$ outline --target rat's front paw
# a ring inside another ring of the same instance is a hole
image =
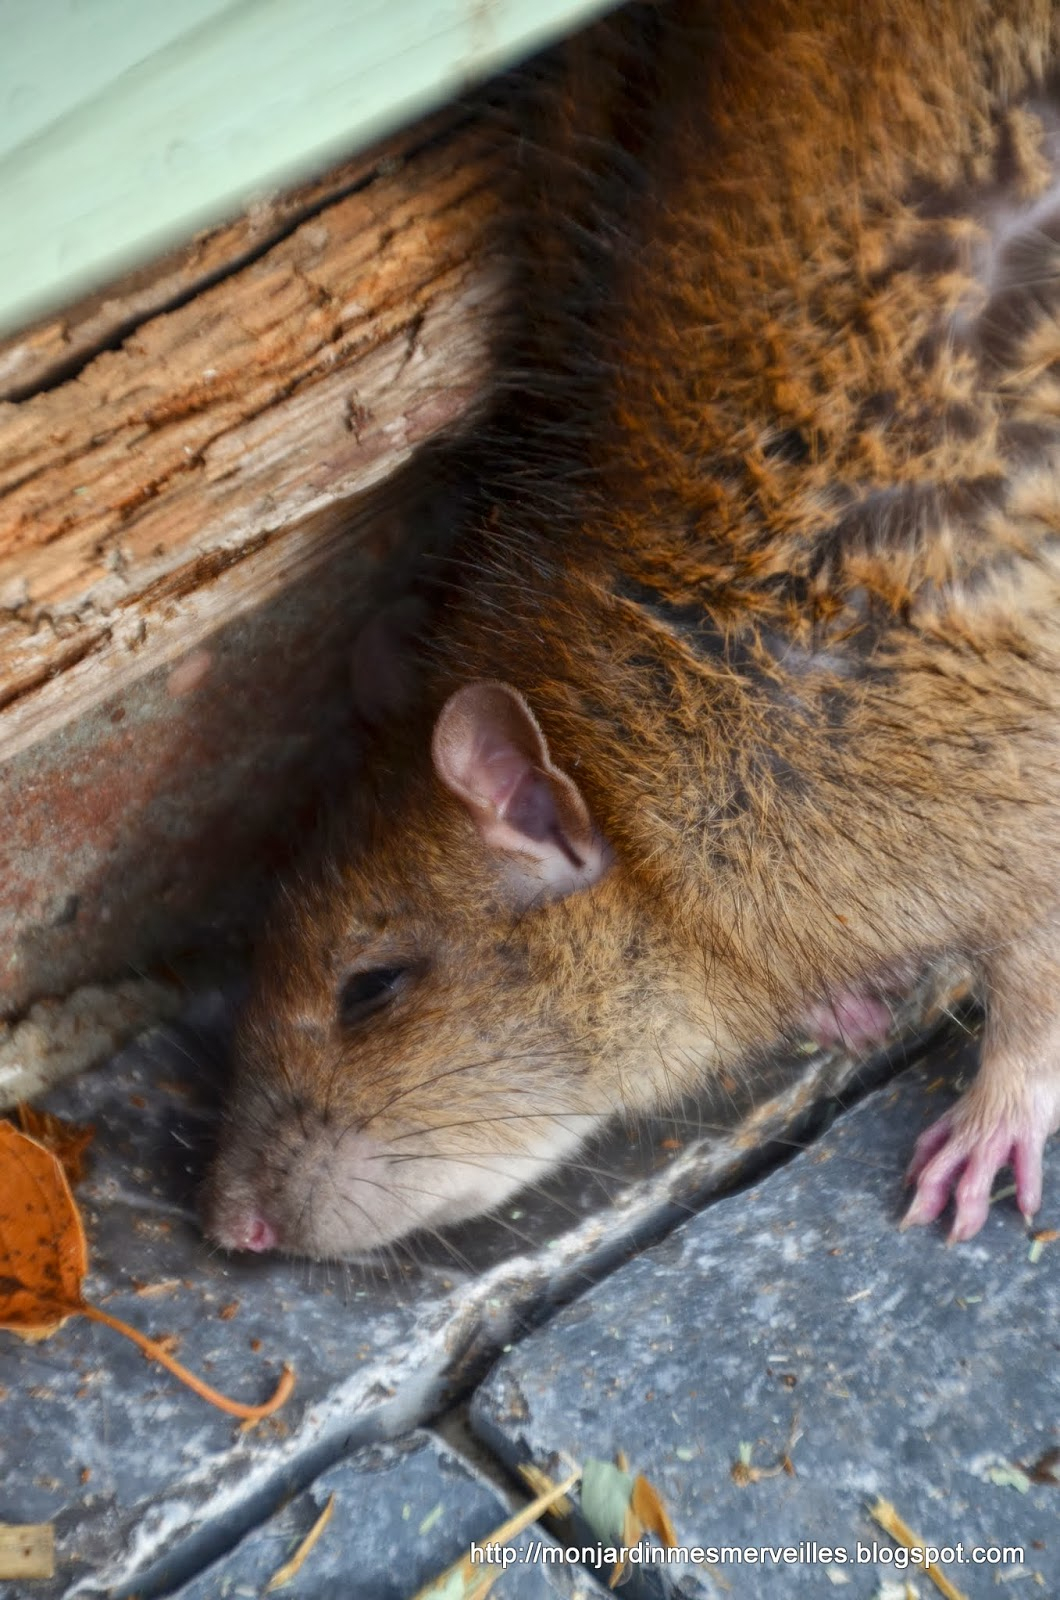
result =
[[[802,1019],[801,1029],[816,1046],[823,1049],[842,1047],[854,1053],[862,1053],[878,1047],[893,1033],[895,1024],[892,1009],[884,998],[868,992],[851,990],[812,1004]]]
[[[1026,1221],[1032,1218],[1041,1204],[1043,1151],[1047,1139],[1057,1124],[1058,1095],[1047,1090],[1029,1091],[1021,1104],[998,1104],[979,1083],[918,1139],[906,1179],[916,1185],[916,1193],[901,1226],[931,1223],[941,1214],[952,1194],[955,1211],[947,1242],[963,1242],[975,1236],[987,1218],[994,1178],[1003,1167],[1010,1166],[1014,1173],[1017,1203]]]

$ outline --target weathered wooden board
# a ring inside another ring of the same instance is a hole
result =
[[[179,597],[280,529],[354,492],[368,490],[408,459],[415,444],[462,413],[478,384],[491,285],[481,257],[495,198],[473,134],[427,148],[418,159],[322,211],[248,266],[166,315],[154,318],[57,389],[0,408],[0,659],[0,757],[39,735],[42,715],[64,718],[73,680],[64,681],[59,710],[38,695],[23,717],[18,704],[64,669],[104,652],[142,648],[150,632],[150,608]]]
[[[349,650],[371,581],[420,534],[392,504],[419,444],[465,421],[485,392],[489,335],[502,280],[490,246],[498,205],[490,148],[473,126],[443,119],[289,197],[274,209],[197,242],[150,274],[0,348],[0,369],[19,398],[0,404],[0,894],[0,1018],[85,981],[124,975],[211,933],[234,895],[285,846],[348,741]]]
[[[259,197],[231,221],[182,240],[178,248],[104,285],[95,293],[64,306],[42,320],[0,339],[0,400],[19,400],[66,380],[104,349],[117,347],[128,333],[150,318],[171,309],[257,258],[315,213],[374,182],[384,171],[395,171],[434,139],[445,140],[471,118],[451,109],[417,123],[383,143],[313,177],[303,184]]]

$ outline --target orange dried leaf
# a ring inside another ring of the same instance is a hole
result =
[[[83,1228],[66,1176],[56,1156],[35,1140],[18,1131],[10,1121],[1,1120],[0,1131],[0,1326],[28,1339],[46,1338],[82,1307],[82,1281],[87,1268],[87,1248]]]
[[[676,1532],[657,1490],[644,1476],[638,1475],[634,1480],[629,1509],[639,1524],[639,1531],[633,1542],[638,1543],[644,1531],[656,1534],[664,1546],[675,1549],[677,1545]]]
[[[87,1247],[80,1215],[58,1156],[5,1120],[0,1120],[0,1327],[30,1340],[49,1337],[72,1315],[79,1314],[109,1327],[135,1342],[150,1359],[157,1361],[206,1400],[233,1415],[255,1422],[271,1414],[284,1403],[294,1386],[293,1372],[285,1366],[273,1396],[262,1405],[250,1406],[230,1400],[184,1368],[159,1343],[83,1299],[82,1284],[87,1268]]]
[[[95,1126],[80,1126],[59,1117],[53,1113],[37,1109],[24,1102],[17,1106],[18,1126],[23,1133],[38,1142],[57,1156],[72,1187],[80,1182],[85,1174],[85,1152],[95,1136]]]
[[[651,1483],[641,1475],[633,1476],[628,1470],[628,1461],[623,1451],[617,1451],[614,1464],[588,1457],[583,1466],[580,1499],[582,1515],[601,1543],[631,1548],[641,1544],[646,1533],[655,1533],[664,1545],[676,1546],[676,1533],[660,1497]],[[608,1582],[611,1589],[616,1587],[624,1573],[625,1559],[621,1556],[613,1566]]]

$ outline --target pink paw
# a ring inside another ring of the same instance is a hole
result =
[[[851,991],[814,1003],[804,1017],[803,1024],[810,1038],[821,1048],[830,1048],[841,1045],[851,1051],[858,1052],[880,1044],[893,1031],[894,1021],[891,1009],[884,1000],[872,994]]]
[[[1025,1114],[995,1117],[992,1126],[983,1126],[973,1095],[960,1100],[918,1139],[905,1181],[915,1183],[917,1192],[901,1223],[902,1228],[935,1221],[953,1194],[954,1212],[948,1243],[969,1241],[980,1229],[988,1216],[993,1180],[1002,1168],[1010,1165],[1014,1173],[1017,1205],[1028,1222],[1041,1205],[1043,1149],[1050,1129],[1048,1119],[1029,1109]]]

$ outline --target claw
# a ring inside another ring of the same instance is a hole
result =
[[[1017,1204],[1025,1221],[1030,1225],[1042,1202],[1043,1178],[1042,1172],[1043,1156],[1042,1147],[1024,1139],[1016,1140],[1013,1152],[1012,1163],[1015,1179]]]
[[[941,1215],[949,1199],[952,1183],[963,1157],[948,1150],[944,1139],[929,1159],[925,1159],[917,1172],[910,1171],[910,1178],[916,1182],[916,1192],[901,1224],[903,1230],[915,1225],[926,1225],[933,1222]]]

